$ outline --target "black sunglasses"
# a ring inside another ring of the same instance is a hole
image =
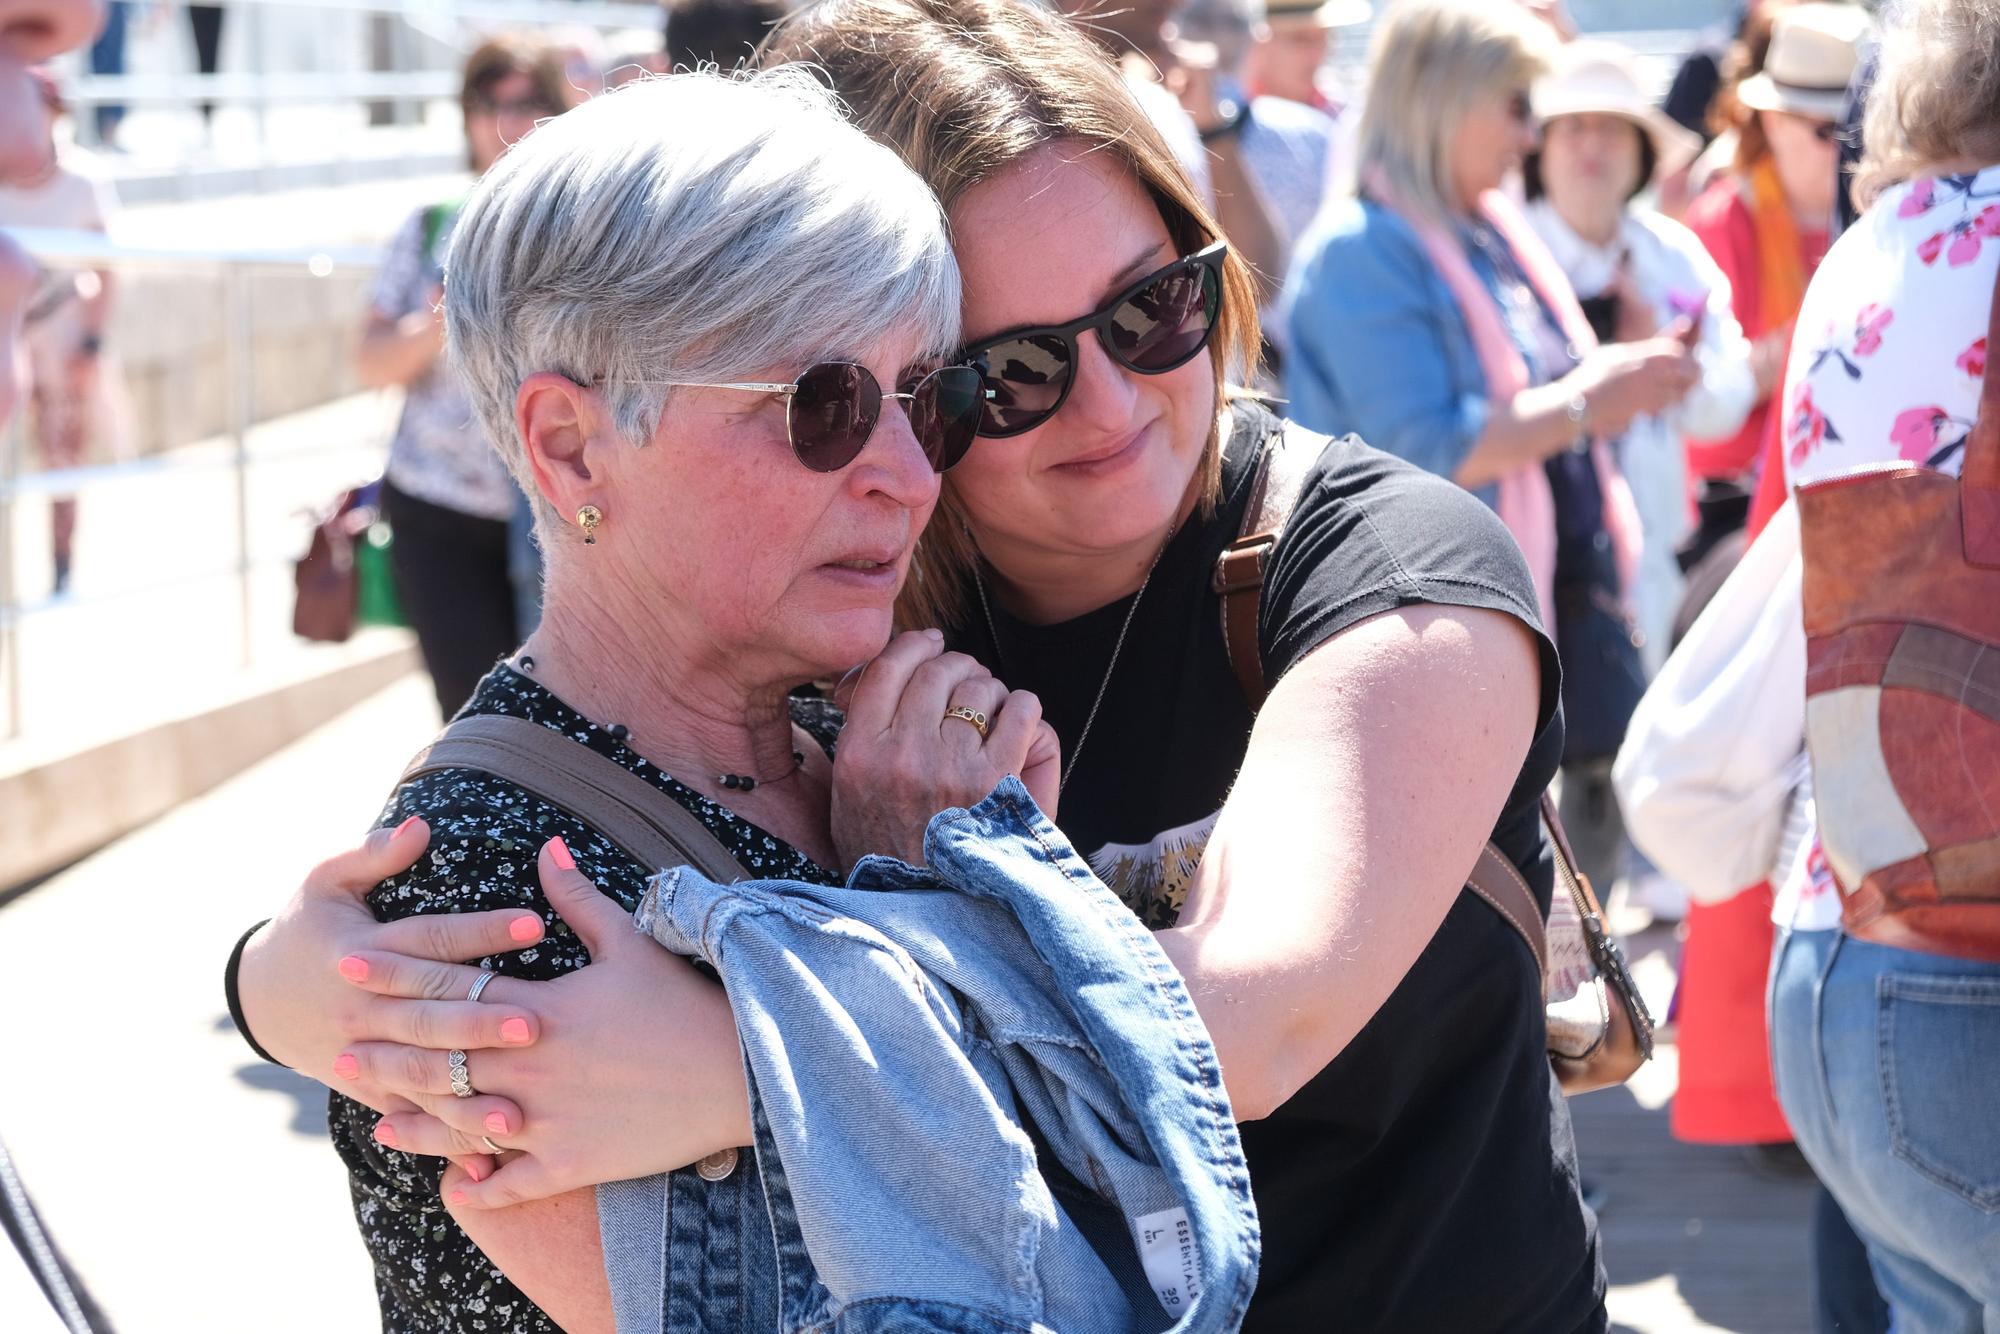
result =
[[[1074,382],[1078,335],[1094,329],[1105,352],[1120,366],[1143,375],[1164,374],[1185,364],[1206,348],[1219,316],[1226,242],[1219,241],[1142,278],[1094,312],[1066,325],[1017,329],[968,347],[960,356],[982,376],[984,391],[977,427],[978,436],[1001,438],[1021,434],[1042,424],[1061,408]]]
[[[903,400],[915,436],[934,470],[943,473],[959,461],[972,443],[986,391],[977,369],[963,364],[944,366],[913,382],[907,382],[902,392],[885,394],[870,370],[848,362],[825,362],[809,367],[792,383],[637,381],[671,387],[695,387],[781,395],[787,398],[788,437],[796,459],[815,472],[836,472],[857,458],[880,418],[884,398]]]

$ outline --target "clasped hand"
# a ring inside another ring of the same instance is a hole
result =
[[[466,999],[481,971],[454,961],[503,953],[541,940],[541,918],[518,911],[422,916],[380,925],[362,901],[368,888],[415,863],[429,837],[421,822],[413,821],[319,867],[288,908],[245,953],[244,986],[256,1033],[278,1057],[384,1113],[375,1136],[404,1152],[449,1157],[464,1171],[447,1173],[442,1186],[455,1206],[498,1207],[681,1167],[749,1139],[748,1100],[735,1025],[723,989],[633,929],[629,915],[575,868],[559,839],[543,846],[536,868],[547,900],[589,950],[590,964],[551,982],[494,977],[475,1003]],[[924,831],[937,810],[978,802],[1009,774],[1019,776],[1046,812],[1055,810],[1061,752],[1033,694],[1009,691],[969,656],[944,652],[941,634],[905,633],[843,685],[839,698],[849,711],[834,770],[831,815],[834,844],[848,864],[869,851],[921,862]],[[473,1097],[455,1096],[446,1052],[461,1049]],[[985,729],[946,712],[956,707],[981,715]],[[253,972],[276,980],[252,988]]]

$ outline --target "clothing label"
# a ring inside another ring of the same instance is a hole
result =
[[[1161,1305],[1169,1316],[1179,1317],[1200,1295],[1197,1249],[1185,1208],[1176,1207],[1137,1218],[1134,1223],[1142,1265]]]

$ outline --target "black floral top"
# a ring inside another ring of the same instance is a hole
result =
[[[615,845],[561,809],[503,780],[476,770],[446,770],[421,777],[395,791],[380,821],[390,826],[416,814],[431,827],[430,851],[416,865],[372,890],[368,900],[383,921],[420,914],[528,907],[541,912],[550,932],[536,947],[476,961],[502,975],[545,981],[589,962],[579,938],[555,918],[537,883],[536,856],[549,837],[562,836],[580,869],[629,912],[634,909],[654,868],[634,863]],[[385,1334],[440,1334],[447,1331],[555,1331],[558,1327],[494,1266],[448,1215],[437,1192],[443,1161],[390,1150],[371,1137],[379,1114],[335,1092],[329,1102],[330,1135],[348,1170],[356,1217],[373,1262]],[[557,730],[616,761],[687,807],[755,876],[840,884],[841,877],[659,770],[528,677],[503,663],[483,680],[463,713],[516,716]],[[793,700],[794,718],[830,752],[839,723],[838,711],[819,701]]]

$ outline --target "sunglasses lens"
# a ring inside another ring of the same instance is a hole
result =
[[[1175,267],[1120,305],[1110,315],[1105,331],[1108,344],[1120,362],[1141,373],[1159,373],[1175,369],[1195,356],[1208,343],[1219,309],[1219,284],[1214,267],[1200,262]]]
[[[914,388],[910,411],[911,425],[933,468],[941,474],[961,460],[976,435],[985,401],[985,380],[975,367],[961,365],[939,368]]]
[[[847,465],[858,455],[880,416],[882,400],[880,386],[865,368],[845,363],[823,363],[801,373],[790,401],[790,430],[794,453],[802,464],[813,471],[833,472]]]
[[[1056,335],[1036,335],[996,344],[979,355],[985,390],[991,395],[984,399],[979,434],[1002,436],[1021,433],[1044,421],[1063,400],[1073,368],[1072,350],[1066,340]]]

